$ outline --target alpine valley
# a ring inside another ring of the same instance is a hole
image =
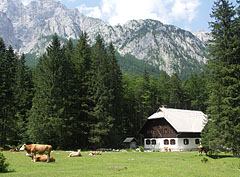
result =
[[[101,35],[108,45],[111,41],[116,49],[119,62],[121,69],[124,65],[126,71],[131,71],[131,67],[134,68],[134,65],[148,67],[151,71],[158,71],[163,70],[170,74],[176,73],[185,78],[193,72],[201,72],[207,60],[207,53],[206,40],[210,37],[208,32],[200,31],[195,34],[172,25],[166,25],[158,21],[149,19],[143,20],[132,20],[122,25],[111,26],[110,24],[98,19],[85,16],[76,9],[69,9],[58,1],[54,0],[35,0],[24,6],[21,0],[0,0],[0,35],[4,40],[6,45],[11,45],[20,53],[24,52],[30,56],[29,58],[34,59],[41,55],[49,44],[54,33],[58,34],[62,42],[66,42],[70,38],[76,41],[82,32],[87,32],[90,43],[94,43],[97,34]],[[127,70],[126,65],[129,67]]]

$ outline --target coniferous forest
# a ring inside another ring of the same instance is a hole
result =
[[[177,74],[169,75],[162,71],[157,75],[151,75],[144,69],[140,77],[133,74],[122,73],[118,64],[115,50],[112,44],[106,45],[100,34],[96,37],[94,45],[90,46],[86,32],[81,34],[76,45],[70,40],[64,45],[60,43],[59,37],[55,34],[52,38],[51,44],[47,47],[46,51],[40,58],[36,68],[30,70],[25,63],[25,54],[19,55],[10,47],[5,46],[4,41],[0,37],[0,147],[11,145],[17,146],[24,143],[39,143],[50,144],[56,149],[74,149],[119,148],[123,146],[122,142],[126,137],[131,136],[138,138],[140,145],[139,131],[146,119],[162,105],[172,108],[195,110],[200,110],[209,115],[209,121],[203,132],[203,144],[216,151],[225,151],[230,149],[234,155],[239,156],[240,146],[240,36],[239,7],[234,7],[226,0],[219,0],[215,3],[211,16],[216,20],[210,23],[213,37],[209,44],[209,50],[210,58],[203,73],[199,74],[194,73],[188,78],[180,79]]]

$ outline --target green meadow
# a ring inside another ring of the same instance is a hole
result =
[[[39,162],[33,163],[30,157],[25,156],[26,152],[13,152],[3,151],[4,156],[6,157],[12,171],[7,173],[0,173],[0,176],[29,177],[74,177],[102,177],[100,176],[109,177],[115,176],[132,177],[161,177],[159,176],[174,177],[240,177],[240,159],[223,154],[212,158],[204,155],[200,157],[196,151],[190,152],[103,152],[102,155],[96,156],[89,156],[87,151],[82,152],[82,157],[76,157],[68,158],[69,152],[61,151],[53,151],[52,155],[56,160],[56,162],[47,163],[45,162]]]

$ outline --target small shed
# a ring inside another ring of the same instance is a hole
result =
[[[128,137],[122,142],[125,143],[127,148],[131,148],[135,149],[136,148],[136,144],[137,142],[135,138],[133,137]]]

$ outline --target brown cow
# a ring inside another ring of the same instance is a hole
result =
[[[198,153],[199,155],[202,154],[203,151],[206,155],[208,153],[209,149],[208,147],[202,146],[198,146],[197,150],[198,148]]]
[[[25,145],[25,144],[19,149],[21,150],[25,150],[28,152],[26,153],[31,153],[33,157],[33,162],[36,162],[36,153],[41,154],[47,153],[47,161],[45,162],[49,162],[50,160],[50,155],[52,148],[52,146],[50,145],[45,145],[35,144]]]
[[[36,154],[36,162],[46,162],[48,158],[47,155],[42,155]],[[55,158],[51,156],[50,157],[50,162],[55,162]],[[33,156],[32,159],[33,161]]]
[[[96,152],[91,151],[89,154],[89,156],[100,155],[103,153],[101,152],[94,151]]]

